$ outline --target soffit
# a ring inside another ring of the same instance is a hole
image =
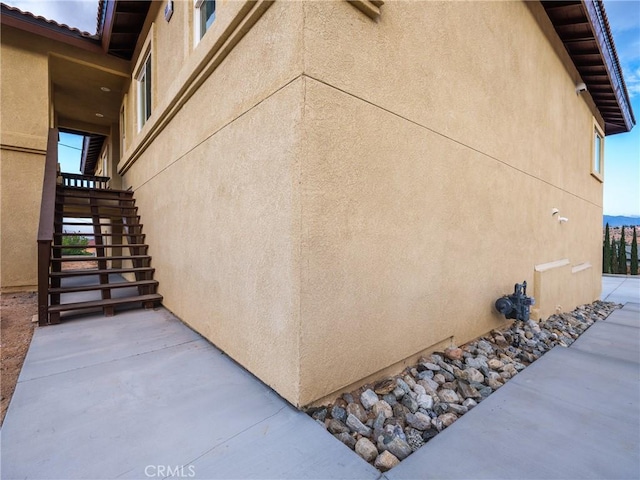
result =
[[[49,64],[54,111],[58,120],[59,127],[75,128],[79,125],[86,125],[85,131],[102,133],[119,121],[120,101],[127,78],[91,65],[80,63],[64,57],[51,56]],[[110,90],[104,92],[103,87]]]
[[[605,122],[605,134],[623,133],[631,130],[635,121],[607,19],[603,9],[591,0],[573,0],[571,1],[541,1],[543,6],[586,86]]]
[[[99,4],[99,15],[104,21],[100,22],[98,30],[102,37],[102,44],[105,51],[114,56],[131,61],[140,34],[143,28],[151,3],[150,1],[141,1],[131,0],[127,1],[117,0],[109,1],[101,0]]]

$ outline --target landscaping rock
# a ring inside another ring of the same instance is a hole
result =
[[[377,394],[371,389],[367,389],[360,395],[360,399],[363,407],[367,410],[371,409],[375,403],[379,401]]]
[[[336,419],[332,419],[328,421],[328,423],[327,428],[330,433],[334,434],[347,433],[350,431],[348,427],[343,423],[340,421]]]
[[[456,403],[460,402],[460,398],[459,397],[454,390],[448,389],[442,389],[438,391],[438,395],[441,401],[447,403]]]
[[[397,459],[401,461],[408,457],[412,452],[411,448],[406,441],[396,436],[394,436],[392,440],[385,444],[386,450],[393,454]]]
[[[333,406],[331,410],[331,417],[344,423],[345,422],[347,417],[347,413],[345,409],[341,407],[337,406]]]
[[[386,418],[390,418],[393,414],[392,408],[385,400],[380,400],[375,403],[372,407],[373,414],[377,416],[382,414]]]
[[[382,379],[361,393],[345,393],[330,407],[311,408],[308,413],[337,438],[382,471],[387,471],[459,418],[546,352],[557,346],[568,346],[595,322],[604,319],[618,306],[610,303],[596,302],[578,308],[572,312],[555,315],[540,323],[530,320],[526,322],[514,321],[508,328],[493,331],[463,346],[447,349],[443,354],[435,353],[406,369],[399,376]]]
[[[355,446],[355,450],[364,460],[368,462],[372,462],[376,459],[378,455],[378,451],[376,447],[368,438],[362,437],[357,442]]]
[[[349,414],[347,418],[346,424],[354,433],[358,433],[366,437],[370,437],[372,433],[372,430],[361,422],[355,415]]]
[[[351,403],[347,405],[346,411],[348,415],[350,414],[355,416],[359,420],[364,423],[368,418],[366,413],[363,408],[359,404],[355,403]]]
[[[431,424],[431,418],[427,415],[421,412],[416,412],[415,414],[409,413],[406,417],[406,422],[412,427],[419,430],[425,430],[429,428]]]
[[[387,471],[399,464],[400,462],[398,458],[388,451],[383,451],[375,460],[374,465],[376,468],[383,472]]]

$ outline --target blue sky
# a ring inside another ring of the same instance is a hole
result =
[[[610,136],[605,139],[605,161],[604,214],[613,215],[629,215],[640,216],[640,124],[629,133]],[[605,6],[636,119],[640,123],[640,0],[605,0]],[[3,0],[17,7],[95,34],[96,26],[97,0],[46,0]],[[77,171],[79,167],[79,151],[66,147],[59,148],[63,171]],[[81,148],[81,141],[66,136],[61,143]]]
[[[640,216],[640,125],[637,124],[631,132],[607,137],[605,141],[605,173],[604,196],[604,214],[613,215],[631,215]],[[606,0],[605,7],[613,35],[636,120],[640,124],[640,1],[632,0]]]

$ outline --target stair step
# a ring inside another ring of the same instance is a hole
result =
[[[137,210],[138,207],[134,205],[122,205],[118,204],[110,205],[102,203],[91,204],[86,202],[76,202],[64,201],[56,200],[56,207],[64,206],[75,206],[88,207],[107,208],[116,209],[114,208],[133,210]]]
[[[61,258],[51,258],[51,261],[60,262],[87,261],[99,261],[122,260],[150,260],[152,256],[146,255],[140,255],[118,256],[102,256],[98,257],[89,255],[83,256],[65,256]]]
[[[55,249],[70,248],[84,248],[88,249],[93,248],[126,248],[124,247],[131,248],[148,248],[148,244],[116,244],[92,245],[79,245],[75,244],[71,245],[59,245],[55,244],[51,247]]]
[[[134,267],[132,268],[108,269],[91,269],[73,270],[69,270],[58,272],[50,272],[49,276],[53,278],[62,278],[84,276],[116,274],[129,273],[140,273],[153,272],[156,270],[152,267]]]
[[[89,222],[53,222],[54,225],[85,225],[89,227],[93,226],[93,223]]]
[[[115,193],[111,195],[103,191],[95,192],[96,191],[80,192],[67,192],[63,190],[59,190],[57,193],[58,196],[62,196],[66,198],[75,198],[88,199],[92,198],[97,199],[118,200],[127,201],[135,201],[132,192],[128,194]]]
[[[93,223],[89,222],[66,222],[54,222],[55,225],[60,226],[93,226]],[[101,224],[102,227],[107,227],[117,225],[121,225],[127,227],[143,227],[143,224],[139,223],[130,223],[132,224],[124,223],[119,223],[117,224]]]
[[[151,302],[161,302],[163,297],[159,294],[149,294],[143,295],[122,298],[104,299],[99,300],[73,303],[56,305],[49,306],[49,313],[57,313],[67,311],[100,307],[121,305],[126,304],[144,302],[142,303]]]
[[[75,192],[98,192],[102,193],[107,192],[120,193],[129,194],[133,194],[133,190],[128,190],[110,189],[92,188],[76,186],[71,186],[59,185],[57,190],[71,190]]]
[[[158,286],[158,280],[141,280],[143,281],[125,282],[117,282],[106,284],[100,284],[86,285],[74,287],[49,288],[49,294],[57,294],[81,292],[85,291],[104,290],[129,287],[150,286]]]
[[[147,235],[142,233],[132,233],[128,232],[116,233],[101,233],[99,234],[83,232],[65,232],[61,233],[54,233],[54,237],[59,237],[82,236],[86,237],[103,236],[109,237],[116,236],[135,236],[138,237]]]

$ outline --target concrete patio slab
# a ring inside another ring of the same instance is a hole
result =
[[[54,327],[38,328],[2,429],[2,479],[62,479],[139,478],[166,477],[169,469],[194,466],[192,478],[300,478],[308,468],[309,479],[319,474],[324,478],[378,478],[380,473],[335,439],[306,415],[297,411],[267,387],[162,308],[155,311],[129,311],[110,318],[95,317]]]
[[[620,315],[618,321],[612,320],[611,322],[608,320],[594,324],[589,330],[589,335],[583,335],[575,341],[571,348],[588,352],[595,355],[600,355],[635,363],[640,363],[640,332],[638,316],[635,312],[626,312],[633,315]],[[624,320],[627,324],[620,324]],[[631,325],[635,320],[635,326]],[[637,376],[636,381],[640,380]]]
[[[640,304],[640,277],[634,276],[610,276],[606,275],[602,277],[602,292],[601,299],[610,302],[620,303],[622,304],[631,303]]]
[[[24,381],[99,364],[131,356],[150,352],[200,339],[200,335],[186,327],[165,310],[137,310],[120,311],[115,317],[103,317],[101,313],[79,317],[51,328],[38,329],[38,333],[34,337],[20,376],[20,381]]]

